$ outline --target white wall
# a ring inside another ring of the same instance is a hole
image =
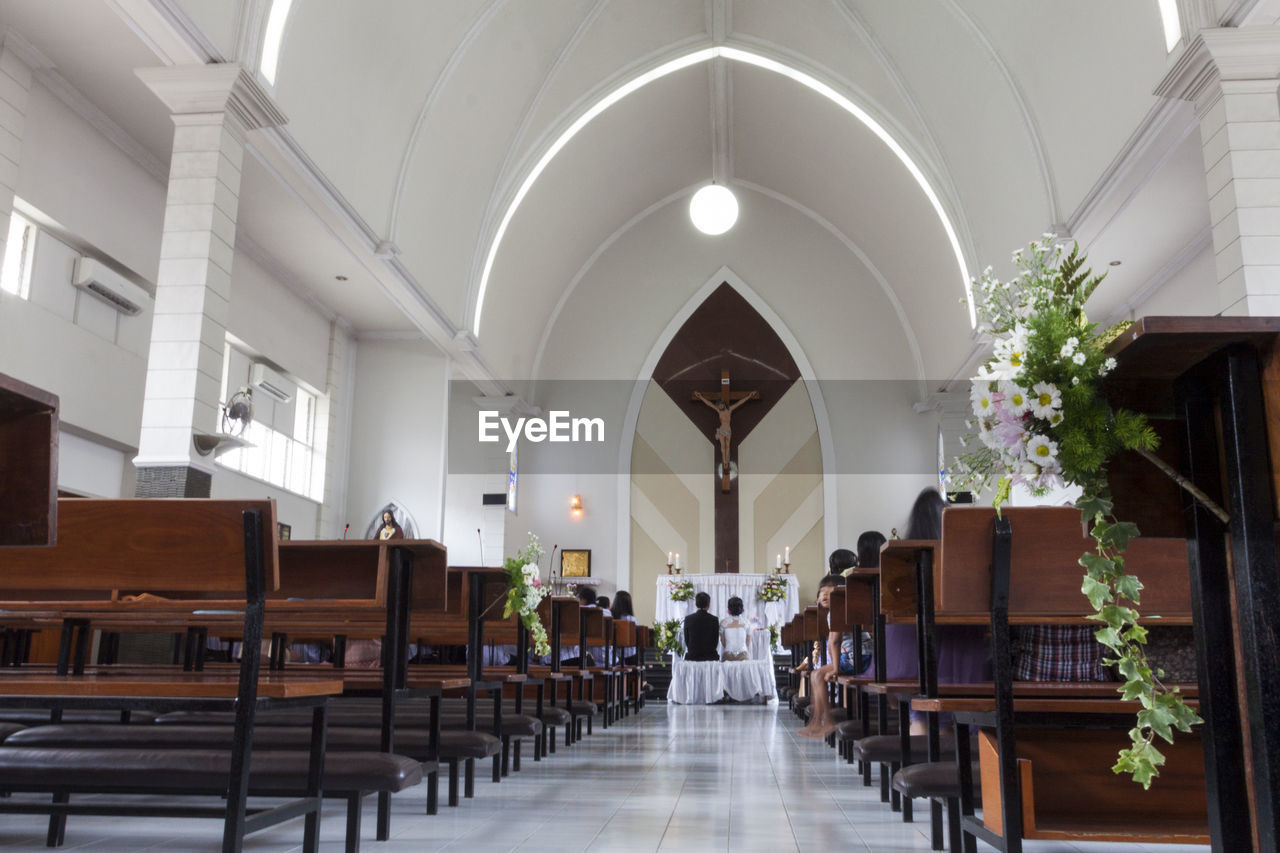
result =
[[[124,496],[122,492],[125,468],[129,459],[125,452],[73,434],[61,429],[59,433],[58,487],[87,497],[116,498]]]
[[[1210,244],[1158,290],[1137,307],[1133,317],[1164,315],[1216,315],[1220,310],[1214,250]]]
[[[354,395],[348,478],[347,521],[360,535],[376,512],[390,500],[408,509],[419,526],[418,535],[442,540],[449,363],[428,342],[360,340],[356,342]]]
[[[167,185],[144,170],[40,84],[32,87],[28,108],[16,194],[64,226],[71,233],[89,243],[151,282],[156,281]]]
[[[306,498],[274,487],[266,483],[227,469],[218,467],[212,477],[211,497],[223,499],[254,499],[275,498],[277,505],[277,521],[291,525],[291,539],[317,539],[318,504]]]
[[[291,290],[276,280],[252,258],[238,250],[234,257],[229,321],[227,331],[313,388],[323,392],[326,386],[330,329],[328,320]]]

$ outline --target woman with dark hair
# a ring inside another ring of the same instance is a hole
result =
[[[721,656],[721,661],[741,661],[749,659],[748,640],[751,627],[741,618],[745,608],[741,598],[734,596],[729,599],[727,605],[728,615],[721,620],[721,645],[723,650]]]
[[[624,620],[633,622],[637,621],[634,614],[632,599],[628,591],[620,590],[615,595],[611,608],[614,620]]]
[[[979,626],[948,625],[935,627],[938,684],[980,683],[991,680],[990,654],[985,629]],[[905,538],[911,540],[939,540],[942,534],[942,513],[946,503],[936,489],[930,487],[921,492],[912,508],[905,530]],[[919,678],[916,652],[916,630],[914,626],[886,626],[886,656],[889,669],[905,669],[902,654],[909,654],[912,674],[907,678]],[[911,711],[911,734],[925,734],[924,714]],[[909,647],[899,633],[889,628],[905,628],[910,633]],[[894,673],[890,672],[888,678],[895,679]]]
[[[886,540],[885,536],[878,531],[869,530],[862,533],[857,540],[857,549],[856,566],[864,568],[874,568],[879,566],[880,551]]]
[[[848,570],[857,567],[859,563],[857,555],[848,549],[841,548],[833,551],[829,557],[829,570],[828,574],[837,575],[843,574]]]
[[[618,590],[613,598],[611,612],[615,622],[624,621],[636,623],[631,595],[628,591]],[[622,662],[633,666],[637,660],[637,650],[635,646],[629,646],[621,649]]]

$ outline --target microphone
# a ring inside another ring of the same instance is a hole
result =
[[[345,540],[347,536],[347,534],[349,530],[350,525],[348,522],[344,527],[343,540]]]
[[[558,544],[553,544],[553,549],[550,556],[549,563],[549,577],[554,577],[555,572],[554,569],[554,554],[558,548]]]
[[[480,551],[480,565],[483,566],[484,564],[483,549],[483,541],[480,528],[477,528],[477,534]]]

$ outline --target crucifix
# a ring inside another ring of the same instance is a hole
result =
[[[709,394],[699,391],[693,392],[692,399],[701,402],[715,410],[719,418],[719,425],[715,434],[721,450],[721,492],[728,493],[731,489],[730,479],[731,431],[730,421],[733,411],[751,400],[760,398],[759,391],[731,391],[729,370],[721,370],[720,391]]]

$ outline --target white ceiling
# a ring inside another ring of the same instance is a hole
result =
[[[1069,4],[1024,4],[1001,0],[662,0],[448,0],[363,0],[359,3],[294,3],[274,94],[293,138],[368,231],[399,246],[400,274],[449,329],[471,329],[483,261],[518,185],[556,137],[605,93],[664,61],[717,43],[788,63],[833,87],[879,121],[918,164],[954,222],[971,273],[990,263],[1006,270],[1009,250],[1072,218],[1157,101],[1151,93],[1169,65],[1155,1],[1078,0]],[[720,173],[749,191],[779,198],[861,250],[898,298],[931,376],[946,376],[960,366],[970,346],[967,324],[952,307],[960,294],[960,274],[938,218],[909,173],[870,131],[826,99],[773,72],[717,59],[730,68],[718,78],[709,62],[658,79],[607,110],[561,150],[524,199],[498,251],[486,299],[479,354],[491,364],[526,370],[565,292],[606,243],[664,200]],[[236,60],[239,35],[266,10],[263,0],[0,0],[0,22],[15,28],[55,60],[58,72],[166,165],[170,125],[159,104],[132,75],[132,68],[161,62],[125,20],[145,2],[187,19],[224,58]],[[242,190],[241,228],[284,276],[361,333],[399,332],[415,325],[387,294],[384,272],[350,235],[335,233],[334,218],[249,157]],[[1087,228],[1097,266],[1123,259],[1097,297],[1099,313],[1117,311],[1208,225],[1194,135],[1139,180],[1118,212]]]

